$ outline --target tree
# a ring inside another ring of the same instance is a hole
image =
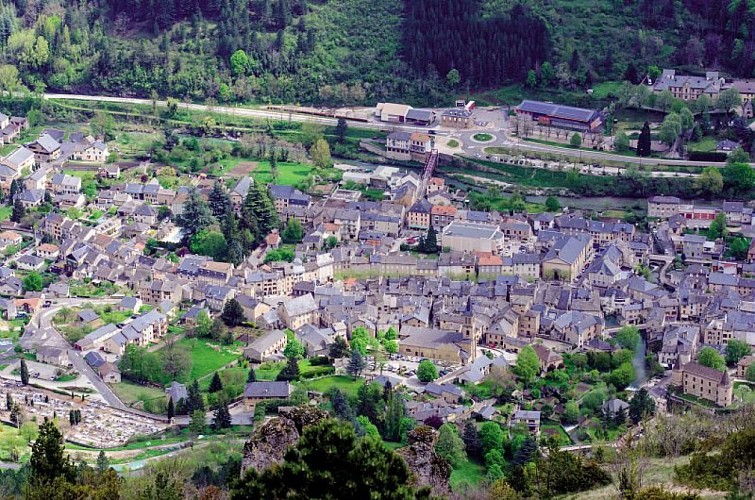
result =
[[[750,156],[741,146],[738,147],[727,156],[727,164],[731,165],[735,163],[748,163],[750,160]]]
[[[97,460],[96,465],[97,465],[96,469],[98,473],[102,474],[106,472],[110,467],[109,461],[104,452],[104,450],[100,450]]]
[[[725,372],[726,366],[724,357],[711,347],[706,346],[699,350],[697,363],[719,371]]]
[[[301,243],[304,233],[302,226],[298,219],[292,218],[287,224],[282,234],[282,238],[284,243],[291,244],[296,244]]]
[[[481,441],[483,455],[485,456],[493,450],[501,450],[503,447],[505,437],[500,425],[499,423],[490,421],[482,424],[479,433]]]
[[[232,209],[232,204],[229,196],[220,180],[216,180],[208,197],[208,204],[214,217],[219,220]]]
[[[24,290],[29,291],[41,291],[44,285],[43,278],[38,272],[32,271],[23,279],[23,286]]]
[[[563,418],[565,423],[574,424],[578,422],[579,418],[579,406],[577,402],[572,399],[565,404]]]
[[[21,359],[20,366],[20,375],[21,383],[24,385],[28,385],[30,376],[29,377],[29,372],[26,361],[25,359]]]
[[[26,213],[26,210],[20,200],[16,200],[13,205],[12,211],[10,219],[13,222],[20,223]]]
[[[529,70],[527,74],[527,76],[525,82],[526,87],[531,88],[533,88],[537,86],[537,75],[535,71],[533,70]]]
[[[176,413],[175,405],[172,397],[171,397],[168,402],[167,411],[167,417],[169,422],[171,422],[174,417]]]
[[[290,329],[287,333],[288,340],[283,352],[284,356],[289,359],[291,358],[298,359],[305,357],[306,351],[304,345],[296,338],[294,333]]]
[[[211,332],[213,321],[210,317],[206,310],[202,309],[197,315],[196,320],[196,324],[194,328],[194,332],[195,336],[202,338],[209,337]]]
[[[454,424],[446,423],[440,426],[438,439],[435,445],[435,449],[436,453],[448,461],[451,465],[456,466],[466,461],[465,444],[459,435],[457,427]]]
[[[232,424],[232,418],[229,409],[227,401],[224,400],[220,406],[216,410],[214,414],[213,423],[213,428],[217,431],[224,429],[230,428]]]
[[[723,212],[718,212],[711,223],[708,230],[708,234],[709,238],[713,239],[724,238],[727,233],[727,226],[726,217]]]
[[[626,133],[622,131],[618,131],[614,137],[614,147],[616,151],[621,153],[629,151],[630,147],[630,141],[629,137]]]
[[[206,416],[204,411],[198,409],[191,412],[190,423],[189,428],[192,434],[196,436],[206,433]]]
[[[198,382],[195,378],[187,389],[187,400],[185,404],[186,413],[191,415],[196,411],[200,411],[204,414],[205,407],[204,400],[200,391]]]
[[[404,461],[376,439],[358,439],[351,424],[332,419],[327,419],[315,425],[305,427],[301,437],[295,446],[289,449],[280,465],[258,472],[253,468],[249,468],[241,480],[231,492],[231,500],[239,500],[250,498],[331,498],[336,491],[339,498],[375,498],[375,492],[383,492],[381,497],[405,500],[417,498],[417,494],[409,484],[410,474]]]
[[[418,248],[420,252],[430,254],[439,252],[440,248],[437,241],[437,232],[432,224],[430,224],[425,238],[421,240]]]
[[[738,107],[742,105],[742,98],[739,91],[735,88],[730,88],[720,92],[716,103],[717,107],[724,110],[728,115],[732,109]]]
[[[644,123],[639,136],[637,146],[637,152],[638,156],[645,157],[650,156],[651,152],[651,134],[650,127],[648,122],[644,122]]]
[[[319,138],[310,149],[310,154],[315,165],[319,168],[327,168],[331,167],[333,163],[331,157],[330,149],[329,145],[325,139]]]
[[[695,180],[695,188],[702,194],[713,196],[720,194],[723,189],[724,183],[723,176],[720,169],[716,167],[706,167]]]
[[[208,391],[211,393],[216,393],[223,390],[223,384],[219,375],[218,372],[214,372]]]
[[[225,237],[221,232],[214,230],[203,229],[192,236],[189,246],[192,252],[199,255],[203,255],[211,257],[215,260],[224,260],[227,254],[228,246]]]
[[[352,351],[356,350],[360,352],[361,355],[366,355],[368,345],[370,344],[370,337],[368,332],[365,328],[360,326],[353,329],[350,342],[350,347]]]
[[[239,50],[234,51],[230,58],[230,62],[231,70],[234,76],[239,76],[245,74],[249,65],[249,59],[247,55],[244,50],[239,49]]]
[[[300,371],[297,358],[293,357],[289,357],[286,365],[281,371],[276,378],[276,380],[281,381],[291,381],[298,380],[300,376]]]
[[[359,377],[364,368],[366,364],[359,350],[353,348],[351,355],[347,368],[347,372],[354,377],[355,381]]]
[[[10,185],[9,189],[8,204],[14,203],[15,197],[18,193],[22,191],[22,186],[17,179],[13,179]],[[23,205],[20,206],[23,208]],[[47,191],[44,192],[47,193]]]
[[[726,347],[726,357],[725,357],[727,365],[731,366],[735,366],[739,360],[751,354],[752,350],[750,346],[747,342],[735,339],[730,339]]]
[[[459,71],[454,68],[447,73],[446,78],[448,84],[451,88],[455,88],[461,81],[461,77]]]
[[[334,341],[329,348],[329,357],[336,359],[348,356],[349,354],[349,347],[347,341],[341,336],[339,335],[334,338]]]
[[[682,131],[682,126],[681,119],[677,113],[670,113],[664,118],[659,131],[659,137],[661,141],[672,147]]]
[[[642,347],[642,339],[637,327],[631,326],[623,326],[614,337],[617,345],[624,349],[627,349],[632,351],[636,351]]]
[[[617,368],[610,373],[606,378],[607,382],[613,385],[619,391],[626,389],[635,379],[635,371],[631,362],[624,362]]]
[[[182,228],[184,241],[187,242],[191,241],[193,236],[203,229],[211,225],[215,221],[208,205],[201,196],[199,192],[195,187],[191,187],[188,194],[188,198],[184,204],[182,213],[176,217],[178,226]]]
[[[545,200],[545,205],[546,211],[551,212],[556,212],[560,211],[561,207],[560,203],[557,198],[553,197],[554,196],[550,196]]]
[[[578,148],[581,147],[582,143],[582,138],[580,134],[575,132],[570,139],[570,146],[574,148]]]
[[[247,377],[246,383],[250,383],[254,382],[257,380],[256,375],[256,373],[253,367],[250,367]]]
[[[747,381],[751,382],[755,382],[755,363],[747,367],[746,371],[745,372],[745,377]]]
[[[339,144],[343,144],[346,138],[348,130],[348,124],[344,118],[339,118],[336,125],[335,130],[335,135]]]
[[[522,379],[525,384],[529,384],[540,372],[540,362],[536,352],[531,345],[527,345],[519,352],[514,370],[514,373]]]
[[[62,478],[66,481],[73,481],[75,474],[74,467],[65,451],[63,435],[51,420],[45,420],[39,429],[39,435],[32,446],[32,452],[29,462],[30,468],[28,484],[28,491],[50,487],[57,478]]]
[[[436,366],[432,361],[428,359],[423,359],[419,364],[416,373],[417,377],[421,382],[426,383],[430,382],[436,379],[439,375],[438,370]]]
[[[695,124],[694,116],[688,107],[684,107],[679,111],[679,115],[683,131],[689,130],[693,128]]]
[[[755,183],[755,173],[751,167],[746,163],[733,163],[727,165],[724,169],[723,174],[724,180],[724,184],[726,188],[738,193],[746,193],[754,187]]]
[[[244,310],[240,303],[234,298],[229,300],[228,300],[224,306],[221,316],[222,319],[225,324],[232,328],[242,324],[245,320],[245,315]]]

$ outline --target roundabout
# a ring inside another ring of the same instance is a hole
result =
[[[486,143],[494,141],[496,138],[496,136],[492,134],[488,133],[476,133],[471,137],[472,141],[479,143]]]

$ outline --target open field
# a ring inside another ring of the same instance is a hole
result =
[[[311,173],[313,169],[312,165],[296,163],[287,163],[279,162],[277,165],[278,174],[277,183],[284,185],[295,185],[305,180]],[[252,176],[255,180],[267,183],[273,183],[273,178],[271,172],[269,161],[258,161],[257,166],[252,173]]]
[[[450,484],[453,491],[458,492],[466,487],[472,487],[478,485],[485,476],[485,467],[484,465],[472,460],[468,460],[458,466],[453,468],[450,480]]]
[[[189,350],[192,360],[192,369],[189,378],[192,380],[201,378],[214,372],[226,365],[236,360],[241,356],[241,352],[237,347],[231,346],[224,346],[217,343],[202,339],[195,339],[185,338],[178,341],[175,345],[185,347]]]
[[[331,387],[336,387],[345,393],[352,396],[356,396],[359,388],[364,382],[364,378],[358,378],[354,381],[353,377],[341,375],[334,375],[312,380],[306,380],[298,383],[302,386],[309,390],[326,393]]]
[[[163,389],[155,387],[144,386],[125,381],[120,383],[110,385],[111,388],[122,402],[128,406],[132,406],[136,403],[165,397],[165,393]]]

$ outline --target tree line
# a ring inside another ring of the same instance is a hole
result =
[[[406,62],[418,73],[436,72],[453,87],[464,81],[474,86],[491,86],[514,80],[522,80],[529,69],[535,68],[548,57],[550,50],[550,36],[548,28],[542,20],[521,4],[517,4],[507,16],[488,18],[482,16],[480,10],[481,4],[480,0],[413,0],[405,2],[405,19],[403,27],[403,51]]]

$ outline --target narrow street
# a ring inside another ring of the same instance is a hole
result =
[[[65,307],[77,307],[86,303],[94,305],[112,304],[116,303],[118,299],[97,299],[67,298],[53,300],[53,304],[38,315],[38,321],[39,329],[44,332],[45,345],[68,349],[69,360],[77,371],[86,377],[96,389],[104,401],[111,406],[120,409],[125,409],[126,407],[115,394],[90,367],[85,361],[81,352],[73,348],[60,332],[52,325],[52,320],[59,310]]]

